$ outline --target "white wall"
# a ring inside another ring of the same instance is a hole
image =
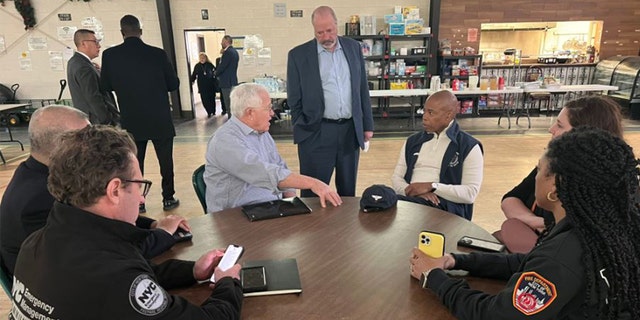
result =
[[[382,15],[392,13],[394,4],[406,6],[412,5],[420,8],[421,16],[427,21],[429,1],[407,0],[400,3],[392,3],[382,0],[370,0],[365,3],[355,0],[328,0],[324,3],[311,3],[305,0],[294,0],[287,2],[277,2],[286,4],[287,18],[274,18],[273,2],[260,0],[214,1],[190,0],[172,0],[170,4],[172,12],[178,75],[181,81],[180,92],[183,110],[190,110],[189,94],[184,29],[209,28],[225,28],[228,35],[237,36],[259,34],[264,40],[264,47],[271,47],[272,61],[271,66],[244,66],[241,59],[238,75],[240,81],[250,81],[253,77],[263,74],[276,75],[284,78],[286,74],[286,59],[288,51],[295,46],[311,39],[314,33],[309,19],[313,9],[319,5],[328,5],[334,8],[338,17],[339,33],[344,34],[344,24],[352,14],[369,14],[377,16],[378,29],[384,28]],[[93,0],[89,2],[61,0],[31,0],[38,23],[34,31],[26,32],[20,18],[11,1],[6,1],[6,7],[0,7],[0,35],[4,35],[7,51],[0,55],[0,83],[9,86],[14,83],[20,83],[19,98],[56,98],[59,90],[58,80],[66,78],[66,72],[51,71],[49,66],[48,51],[32,51],[33,71],[19,71],[18,59],[20,53],[27,50],[26,33],[50,34],[48,50],[61,50],[66,46],[74,48],[72,41],[59,43],[55,38],[57,28],[61,26],[81,26],[81,20],[86,17],[95,17],[102,22],[105,35],[103,49],[122,42],[119,30],[119,19],[126,14],[132,14],[140,18],[143,25],[143,40],[150,45],[162,46],[155,0]],[[73,20],[68,22],[58,21],[57,13],[70,13]],[[303,18],[289,18],[289,10],[304,10]],[[209,9],[209,20],[201,20],[200,9]],[[63,98],[70,98],[66,89]]]
[[[3,69],[0,73],[0,83],[8,86],[14,83],[21,84],[17,96],[22,99],[48,99],[57,98],[59,91],[59,79],[66,79],[66,61],[64,71],[52,71],[49,65],[49,51],[62,51],[65,47],[74,48],[73,41],[58,41],[57,36],[57,27],[72,26],[81,28],[82,19],[89,17],[95,17],[102,22],[105,37],[102,44],[104,51],[108,46],[122,43],[122,38],[119,31],[119,20],[123,15],[128,13],[136,15],[141,19],[143,26],[149,28],[144,30],[144,40],[150,44],[160,46],[161,42],[156,6],[154,1],[147,1],[131,0],[125,1],[93,0],[89,2],[61,0],[30,0],[35,10],[37,24],[33,31],[25,31],[21,18],[16,10],[12,1],[6,1],[6,6],[0,8],[0,34],[5,37],[6,52],[0,54],[0,65]],[[22,52],[28,51],[28,35],[47,36],[48,50],[36,51],[31,51],[32,71],[20,71],[18,58]],[[57,13],[71,13],[72,21],[59,21]],[[61,98],[71,99],[67,88]]]

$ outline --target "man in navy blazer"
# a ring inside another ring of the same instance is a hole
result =
[[[221,93],[221,98],[223,99],[222,106],[222,115],[227,114],[229,118],[231,114],[230,110],[226,110],[226,108],[230,108],[230,93],[233,87],[238,84],[237,73],[239,58],[238,52],[236,50],[232,45],[232,39],[229,35],[225,35],[221,41],[222,51],[222,55],[220,59],[220,63],[217,65],[215,73],[218,80]]]
[[[119,112],[116,106],[115,101],[111,93],[100,89],[100,72],[97,66],[91,60],[99,56],[100,50],[100,40],[97,39],[94,31],[86,29],[78,29],[74,34],[74,40],[77,50],[68,62],[67,69],[67,81],[74,106],[88,115],[91,123],[98,124],[117,125],[119,122]]]
[[[179,80],[164,50],[146,44],[140,39],[142,32],[138,18],[131,15],[125,15],[120,22],[121,30],[124,40],[122,44],[105,50],[103,54],[101,76],[101,85],[105,90],[116,92],[121,114],[121,127],[131,133],[136,143],[140,168],[144,174],[144,161],[148,139],[153,142],[160,168],[162,182],[163,210],[169,210],[179,206],[179,201],[175,198],[173,160],[173,138],[176,134],[172,119],[168,93],[178,89]],[[140,209],[141,214],[147,211],[142,203]]]
[[[355,196],[355,190],[359,157],[359,150],[373,137],[373,120],[367,80],[360,46],[357,41],[337,36],[337,19],[332,7],[322,6],[315,9],[312,15],[315,39],[293,48],[288,54],[287,77],[287,96],[292,115],[294,143],[298,144],[298,152],[301,174],[314,177],[328,184],[335,168],[336,172],[335,178],[337,193],[342,196]],[[312,192],[302,191],[302,196],[307,197],[313,196]]]

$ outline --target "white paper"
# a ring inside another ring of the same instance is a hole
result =
[[[73,37],[75,32],[78,28],[74,26],[63,26],[57,28],[57,32],[58,40],[65,41],[73,41]]]
[[[19,57],[19,60],[20,70],[25,71],[32,71],[32,64],[29,51],[23,51]]]
[[[64,48],[62,52],[63,52],[63,57],[64,61],[68,61],[74,54],[74,50],[72,48],[68,47],[67,47],[65,48]]]
[[[5,53],[6,50],[5,41],[4,35],[0,35],[0,54],[3,53]]]
[[[363,152],[368,152],[370,145],[370,141],[366,141],[365,143],[364,141],[364,145]]]
[[[49,57],[50,67],[52,71],[64,71],[63,54],[61,51],[49,51]]]
[[[271,52],[271,48],[262,48],[258,50],[258,64],[261,65],[271,65],[271,56],[272,58]]]
[[[33,35],[28,37],[28,46],[29,50],[46,50],[48,47],[48,43],[46,37],[42,36],[33,36]]]

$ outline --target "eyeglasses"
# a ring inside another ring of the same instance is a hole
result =
[[[270,112],[268,113],[273,112],[273,108],[271,106],[267,107],[256,107],[251,109],[254,109],[259,110],[263,110],[268,112]]]
[[[143,197],[146,197],[150,190],[151,184],[152,186],[152,181],[148,180],[121,179],[123,180],[121,181],[132,183],[140,183],[140,187],[141,191]]]
[[[93,42],[97,45],[100,45],[101,41],[99,40],[82,40],[82,42],[88,41],[89,42]]]

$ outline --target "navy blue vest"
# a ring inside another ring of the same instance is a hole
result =
[[[445,132],[451,141],[446,151],[442,160],[439,182],[446,184],[460,185],[462,177],[463,161],[475,145],[479,145],[482,152],[482,146],[480,142],[465,132],[460,130],[458,123],[454,120],[453,125]],[[412,135],[407,139],[405,153],[405,158],[407,169],[404,178],[407,183],[411,183],[412,174],[422,145],[433,138],[435,134],[422,131]],[[473,204],[464,204],[452,202],[439,197],[441,206],[447,211],[460,216],[471,221],[473,210]]]

